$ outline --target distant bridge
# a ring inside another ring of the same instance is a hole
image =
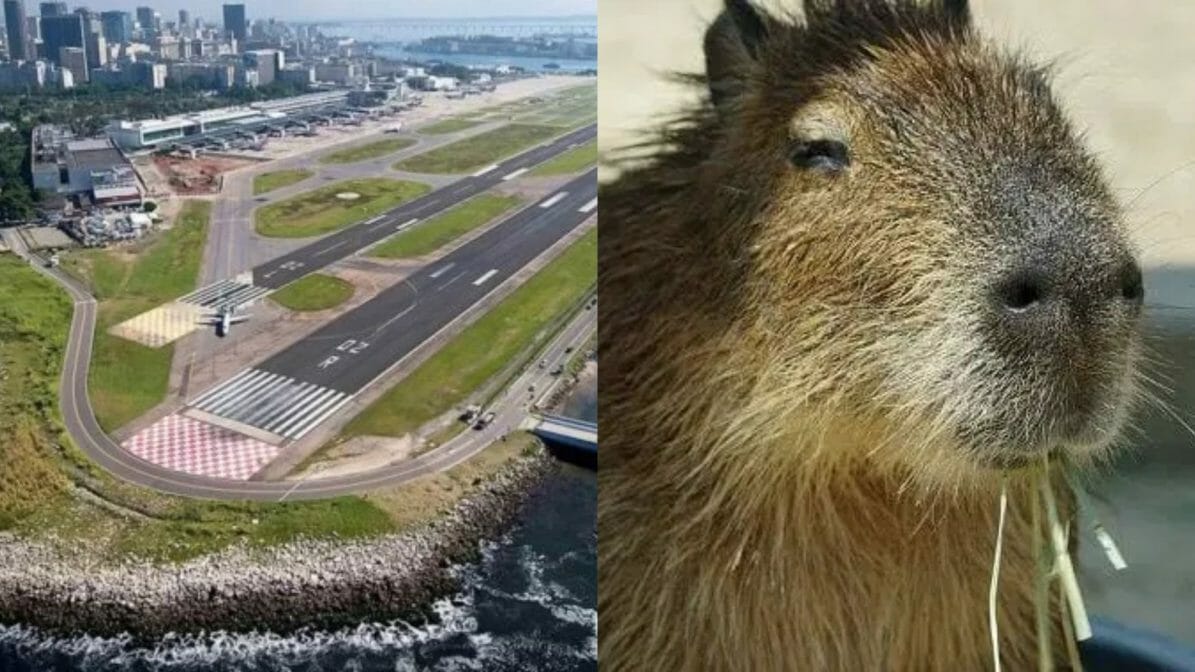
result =
[[[552,449],[563,457],[577,461],[596,467],[598,444],[598,432],[596,423],[561,416],[532,414],[523,425],[524,428],[540,438]]]
[[[561,18],[520,18],[502,19],[488,18],[466,19],[372,19],[325,21],[314,22],[314,26],[326,32],[344,32],[355,39],[370,41],[408,41],[431,37],[448,35],[461,36],[492,35],[513,37],[563,33],[596,35],[597,25],[594,17],[565,17]]]

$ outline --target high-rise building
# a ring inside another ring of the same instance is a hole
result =
[[[103,37],[110,43],[123,44],[132,41],[133,35],[133,18],[128,12],[114,10],[101,12],[101,25]]]
[[[190,26],[190,15],[188,11],[184,9],[180,9],[178,13],[178,26],[180,30],[182,30]]]
[[[151,7],[136,7],[136,19],[140,29],[143,38],[151,37],[156,34],[155,28],[154,11]]]
[[[244,4],[223,4],[223,24],[225,33],[235,38],[239,44],[244,43],[246,36],[246,17]]]
[[[255,50],[244,52],[243,61],[246,68],[257,73],[256,83],[262,87],[275,81],[277,58],[275,50]]]
[[[54,17],[66,15],[68,12],[67,4],[64,2],[41,2],[39,6],[39,11],[42,18]]]
[[[86,47],[87,63],[89,69],[100,68],[107,64],[108,59],[107,54],[107,43],[101,32],[88,32],[86,36]]]
[[[8,48],[10,60],[16,61],[20,60],[25,61],[34,60],[34,47],[33,42],[29,35],[23,0],[3,0]]]
[[[64,65],[60,60],[62,47],[75,47],[81,50],[85,49],[85,39],[83,18],[77,14],[65,14],[59,16],[43,17],[41,22],[42,28],[44,51],[46,58],[60,65]],[[75,77],[75,83],[81,83],[82,79]]]
[[[78,84],[88,81],[88,68],[86,51],[82,48],[76,47],[65,46],[60,48],[59,53],[59,62],[62,68],[71,72],[74,83]]]

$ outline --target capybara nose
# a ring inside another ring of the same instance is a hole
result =
[[[1144,289],[1141,268],[1134,259],[1128,257],[1115,264],[1100,263],[1050,262],[1032,262],[1019,265],[1002,275],[992,287],[993,299],[1004,318],[1014,324],[1037,322],[1051,328],[1091,326],[1087,323],[1119,305],[1135,314],[1143,303]]]

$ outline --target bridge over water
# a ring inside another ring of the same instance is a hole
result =
[[[521,427],[534,434],[544,441],[553,452],[563,459],[596,468],[597,462],[598,438],[597,423],[549,414],[532,414]]]

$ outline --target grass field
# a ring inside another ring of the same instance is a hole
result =
[[[416,139],[405,137],[393,137],[387,139],[330,153],[319,158],[319,162],[323,164],[348,164],[376,158],[402,150],[415,144]]]
[[[509,296],[474,323],[356,417],[344,428],[343,436],[366,435],[403,436],[459,404],[471,393],[509,364],[520,352],[549,338],[546,327],[570,311],[597,280],[597,234],[593,229]]]
[[[68,256],[64,263],[71,272],[87,281],[99,302],[89,381],[90,396],[100,424],[107,432],[119,428],[161,402],[166,394],[173,351],[172,345],[153,348],[106,333],[111,326],[187,293],[195,288],[205,242],[211,202],[193,200],[186,202],[173,226],[133,248],[85,251]]]
[[[317,311],[332,308],[348,300],[355,292],[352,284],[334,276],[316,273],[303,277],[270,294],[270,299],[286,308],[297,311]]]
[[[253,195],[259,195],[300,182],[311,177],[315,173],[305,169],[296,169],[263,173],[254,177],[253,184]]]
[[[0,255],[0,441],[4,455],[0,462],[0,530],[7,530],[47,507],[56,507],[66,501],[67,479],[55,462],[58,417],[56,388],[72,307],[67,295],[52,281],[38,273],[14,255]]]
[[[555,126],[563,128],[571,128],[594,122],[597,116],[597,93],[595,85],[588,84],[566,89],[544,96],[540,100],[520,99],[485,108],[470,116],[480,121],[502,121]]]
[[[419,129],[419,133],[433,135],[446,134],[464,130],[479,125],[481,121],[464,118],[449,118]]]
[[[519,124],[512,124],[483,133],[406,159],[395,164],[394,169],[420,173],[457,173],[470,171],[490,164],[560,134],[561,129],[556,127]]]
[[[383,178],[364,178],[338,182],[262,207],[255,212],[255,228],[260,235],[272,237],[297,238],[324,234],[378,214],[431,190],[427,184]],[[342,200],[336,195],[343,192],[357,193],[359,197],[353,200]]]
[[[444,245],[515,207],[523,200],[518,197],[489,194],[481,194],[431,219],[380,243],[369,252],[370,256],[388,258],[401,258],[416,257],[433,252]]]
[[[575,173],[596,164],[597,158],[597,148],[596,139],[564,153],[537,167],[530,174],[538,176],[550,176]]]

